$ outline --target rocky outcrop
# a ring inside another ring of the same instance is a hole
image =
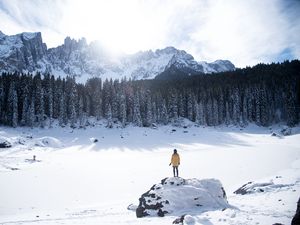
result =
[[[206,179],[202,180],[194,179],[185,179],[178,177],[164,178],[160,183],[154,185],[145,193],[139,198],[139,204],[136,210],[136,215],[138,218],[148,216],[158,216],[162,217],[168,214],[180,215],[193,211],[202,212],[210,210],[215,210],[227,208],[229,205],[226,198],[226,194],[220,182],[215,179]]]
[[[10,148],[12,146],[10,142],[6,141],[0,141],[0,148]]]
[[[275,183],[272,181],[268,182],[249,182],[245,184],[241,187],[234,191],[234,194],[238,194],[242,195],[249,194],[266,192],[271,191],[282,188],[291,186],[294,184],[289,184]]]
[[[1,31],[0,38],[0,71],[27,71],[32,72],[40,69],[38,62],[44,58],[47,52],[47,48],[46,44],[42,42],[42,37],[40,32],[34,33],[23,33],[15,35],[10,36],[4,35]]]

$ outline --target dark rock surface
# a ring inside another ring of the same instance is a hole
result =
[[[0,143],[0,148],[8,148],[12,147],[11,143],[10,142],[5,140],[1,140]]]
[[[292,220],[291,225],[300,225],[300,197],[298,200],[296,212]]]

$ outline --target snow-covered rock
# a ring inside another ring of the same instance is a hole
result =
[[[288,136],[292,134],[292,129],[290,127],[286,126],[285,126],[281,129],[280,133],[285,136]]]
[[[139,205],[136,211],[136,217],[155,216],[163,216],[167,214],[176,214],[174,215],[193,212],[206,212],[204,211],[223,209],[229,207],[226,196],[226,194],[219,180],[213,179],[206,179],[202,180],[194,179],[185,179],[178,177],[164,178],[160,183],[154,185],[145,193],[139,198]]]
[[[271,135],[272,137],[283,138],[283,135],[275,132],[272,132]]]
[[[270,182],[249,182],[236,190],[236,191],[233,192],[236,194],[241,194],[241,195],[257,193],[266,192],[272,191],[280,188],[292,186],[294,184],[289,184],[275,183],[272,181],[268,181]]]
[[[44,147],[48,147],[59,148],[63,146],[61,142],[61,141],[56,138],[52,137],[41,137],[43,138],[39,138],[35,140],[35,145],[37,146]]]
[[[183,215],[177,218],[173,221],[173,224],[182,224],[180,225],[187,224],[195,224],[195,222],[196,222],[194,217],[190,215]]]
[[[85,38],[78,40],[71,39],[70,37],[65,38],[64,43],[58,47],[47,49],[46,43],[43,43],[41,33],[23,33],[9,36],[0,32],[0,72],[12,72],[16,71],[23,72],[36,72],[38,71],[64,77],[68,75],[75,76],[80,81],[84,81],[89,78],[97,76],[103,78],[121,78],[125,77],[135,79],[152,79],[164,71],[172,67],[178,68],[181,71],[188,71],[187,74],[202,73],[209,73],[227,71],[235,69],[234,65],[230,62],[226,60],[218,60],[212,63],[202,62],[198,62],[194,60],[193,56],[182,50],[179,50],[173,47],[167,47],[163,49],[144,51],[129,55],[121,55],[117,59],[113,56],[98,42],[87,43]]]
[[[0,148],[8,148],[12,147],[11,141],[7,138],[2,136],[0,136]]]
[[[98,141],[98,139],[93,137],[89,139],[91,140],[90,141],[93,143],[97,143]]]

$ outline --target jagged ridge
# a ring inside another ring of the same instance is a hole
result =
[[[42,36],[40,32],[34,33],[23,33],[9,36],[4,34],[0,30],[0,72],[12,72],[16,71],[23,72],[38,72],[49,73],[60,76],[72,75],[83,81],[91,77],[98,76],[105,78],[117,78],[126,77],[134,79],[152,79],[166,70],[170,68],[174,67],[180,71],[190,71],[186,74],[221,72],[235,69],[234,65],[228,60],[218,60],[211,63],[195,61],[193,56],[182,50],[179,50],[173,47],[168,47],[154,51],[150,50],[129,55],[123,55],[116,59],[109,54],[98,42],[87,43],[85,37],[77,41],[67,36],[62,45],[57,47],[48,49],[46,45],[42,40]]]

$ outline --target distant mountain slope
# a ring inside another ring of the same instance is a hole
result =
[[[88,45],[84,38],[77,41],[68,37],[64,41],[62,45],[57,47],[48,49],[46,45],[42,40],[42,36],[40,32],[34,33],[23,33],[9,36],[4,34],[0,31],[0,72],[12,72],[16,71],[23,72],[38,72],[49,73],[63,77],[67,75],[75,76],[80,80],[84,81],[91,77],[114,78],[121,78],[125,76],[136,80],[141,79],[152,79],[166,70],[170,68],[174,68],[187,74],[196,74],[218,72],[229,71],[235,69],[234,65],[228,60],[218,60],[211,63],[194,61],[193,56],[182,50],[179,50],[173,47],[168,47],[154,51],[150,50],[128,55],[122,55],[117,59],[109,54],[102,48],[98,42],[93,42]]]

